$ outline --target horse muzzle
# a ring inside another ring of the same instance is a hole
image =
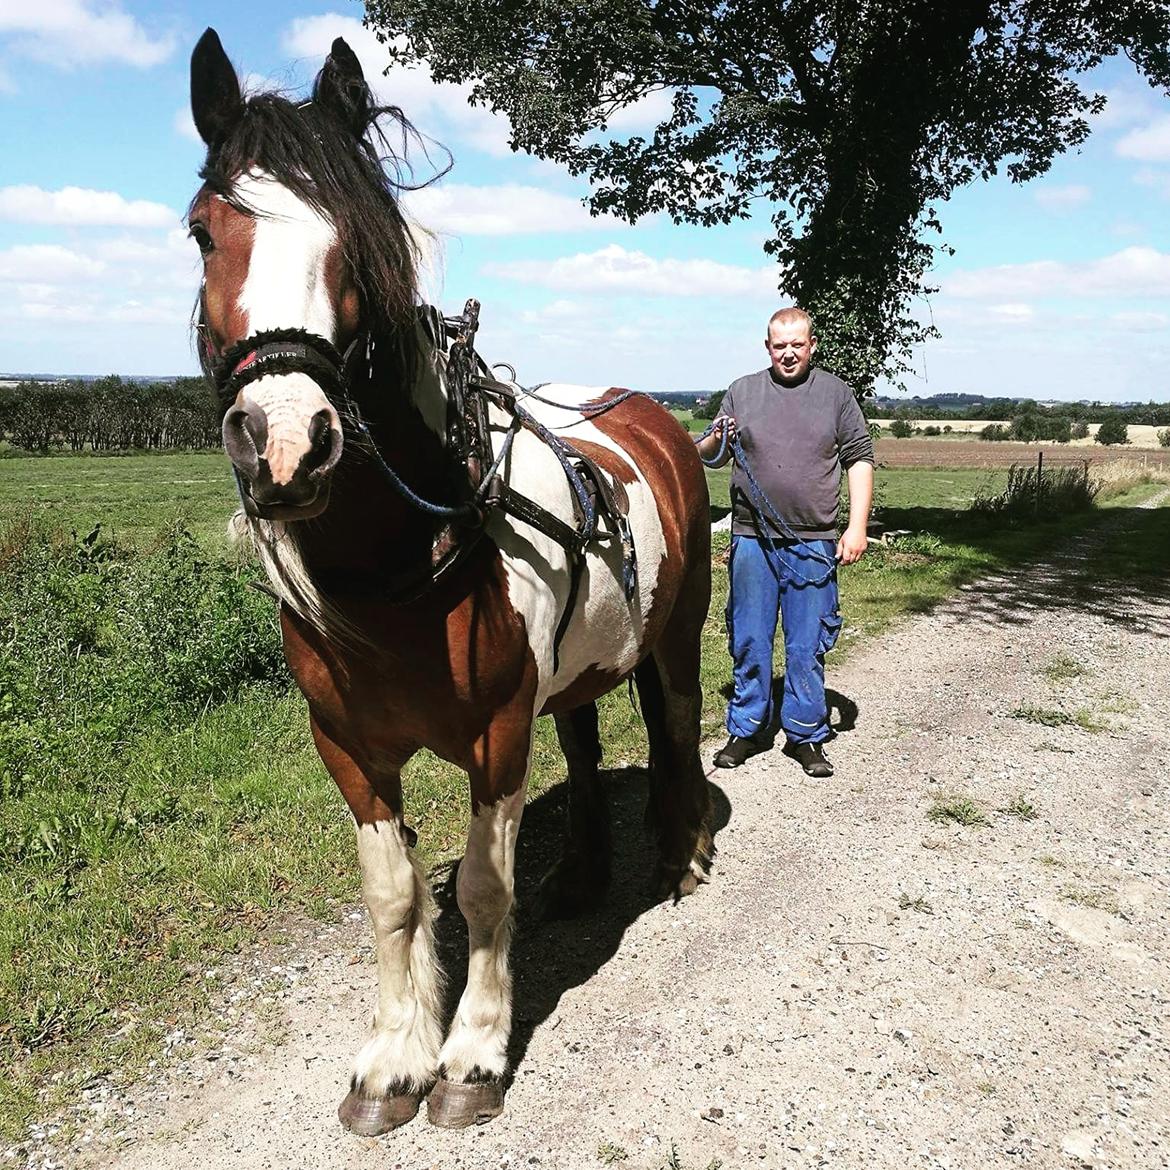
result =
[[[272,420],[264,405],[243,395],[225,415],[222,427],[224,446],[236,473],[245,512],[257,518],[286,521],[311,518],[321,513],[328,504],[331,473],[342,456],[343,438],[339,418],[331,405],[325,404],[314,411],[306,423],[288,415],[297,413],[281,409],[272,413],[282,416]]]

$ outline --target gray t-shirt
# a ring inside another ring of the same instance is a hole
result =
[[[723,400],[720,413],[734,417],[751,469],[765,495],[796,534],[806,539],[835,539],[841,471],[860,461],[874,462],[874,450],[868,426],[850,386],[832,374],[814,367],[801,384],[787,388],[773,378],[770,368],[733,381]],[[733,534],[784,537],[765,515],[758,517],[744,470],[737,463],[732,474]]]

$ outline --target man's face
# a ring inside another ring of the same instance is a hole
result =
[[[808,372],[812,357],[817,347],[817,339],[811,335],[808,324],[802,321],[785,322],[781,320],[771,322],[768,328],[768,336],[765,344],[770,356],[773,373],[779,381],[785,384],[794,384],[803,380]]]

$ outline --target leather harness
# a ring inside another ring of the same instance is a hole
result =
[[[371,592],[393,604],[405,604],[420,598],[468,557],[483,534],[488,516],[496,509],[538,530],[566,549],[570,564],[570,591],[554,640],[554,662],[577,599],[586,550],[592,542],[619,539],[623,555],[623,589],[627,602],[633,599],[637,582],[636,550],[628,519],[629,497],[620,479],[608,476],[588,456],[533,417],[520,403],[515,385],[497,380],[474,349],[480,303],[471,298],[459,318],[447,318],[431,306],[418,306],[418,318],[429,344],[446,357],[447,412],[445,453],[452,463],[461,498],[455,505],[436,504],[417,495],[382,457],[374,437],[349,389],[359,372],[369,374],[372,342],[369,334],[359,334],[342,355],[327,339],[300,329],[267,330],[251,335],[218,355],[201,352],[205,372],[215,386],[225,413],[243,387],[264,376],[294,372],[305,373],[320,386],[342,417],[350,420],[394,492],[435,521],[430,559],[380,581]],[[573,492],[574,525],[509,486],[503,472],[515,435],[523,427],[538,436],[557,457]],[[510,419],[498,452],[494,450],[488,421],[488,403],[499,407]],[[318,581],[329,592],[352,592],[352,581]],[[617,400],[587,407],[586,418],[617,405]]]

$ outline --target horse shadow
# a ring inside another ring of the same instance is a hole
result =
[[[652,893],[651,878],[656,855],[654,842],[643,826],[648,791],[648,773],[644,767],[626,767],[602,772],[611,816],[612,876],[607,897],[599,908],[569,920],[541,921],[532,910],[541,878],[561,855],[567,811],[568,785],[562,781],[526,805],[517,849],[515,880],[517,914],[510,955],[513,978],[513,1027],[509,1047],[509,1084],[517,1073],[536,1028],[553,1015],[563,994],[593,977],[616,953],[628,927],[660,900]],[[448,985],[447,1019],[452,1016],[463,989],[467,960],[467,929],[454,894],[458,862],[433,880],[438,911],[435,928],[436,945],[442,968],[453,976]],[[722,789],[711,783],[713,834],[724,828],[730,819],[731,805]]]

